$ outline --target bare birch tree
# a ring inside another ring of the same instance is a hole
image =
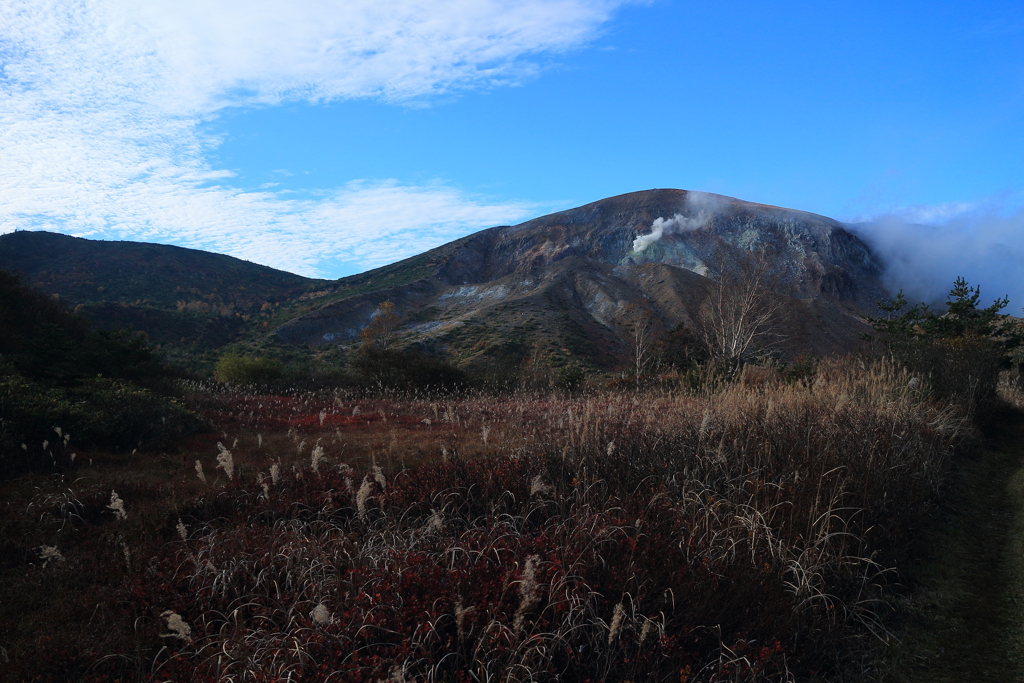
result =
[[[630,304],[627,308],[625,314],[625,323],[629,333],[631,359],[635,375],[635,380],[638,386],[641,378],[653,355],[658,329],[658,325],[653,313],[648,309],[636,304]]]
[[[770,261],[764,253],[757,253],[741,260],[737,268],[729,268],[722,262],[718,268],[718,278],[708,299],[702,304],[698,316],[698,335],[713,361],[730,370],[735,370],[754,356],[768,353],[775,349],[782,339],[781,328],[782,298],[773,291],[777,283],[770,273]]]

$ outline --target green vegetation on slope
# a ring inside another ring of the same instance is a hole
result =
[[[74,447],[100,447],[128,450],[146,443],[165,440],[196,424],[196,418],[178,402],[167,396],[173,373],[140,336],[121,331],[98,330],[53,299],[28,287],[14,274],[0,270],[0,476],[36,466],[67,465]]]
[[[54,233],[21,231],[0,236],[0,269],[21,273],[27,282],[76,305],[115,302],[150,306],[163,310],[179,310],[179,305],[207,312],[214,308],[232,307],[241,312],[260,307],[264,302],[279,303],[325,287],[327,281],[311,279],[224,255],[167,245],[133,242],[108,242],[83,239]]]
[[[100,327],[111,330],[123,328],[146,332],[150,343],[159,346],[174,362],[209,373],[216,355],[210,352],[242,339],[258,337],[311,302],[318,302],[332,290],[329,281],[311,279],[223,255],[159,244],[94,241],[52,233],[23,231],[0,236],[0,268],[21,274],[25,282],[49,294],[55,294],[77,312]]]

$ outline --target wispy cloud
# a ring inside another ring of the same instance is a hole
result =
[[[286,199],[282,193],[244,191],[231,186],[231,173],[211,167],[204,157],[218,142],[201,136],[199,123],[226,107],[361,98],[413,103],[439,94],[516,83],[540,69],[536,57],[580,47],[593,37],[619,3],[612,0],[454,0],[449,2],[325,0],[252,2],[77,0],[8,0],[0,5],[0,157],[0,231],[45,228],[85,236],[160,241],[216,250],[310,275],[380,265],[484,226],[527,217],[535,207],[471,196],[443,184],[400,185],[392,181],[355,182],[315,200]]]
[[[903,290],[911,301],[943,302],[955,279],[962,276],[972,285],[980,285],[985,306],[1001,296],[1010,296],[1010,306],[1006,312],[1019,316],[1024,305],[1024,207],[1003,197],[976,202],[960,202],[929,206],[915,206],[899,208],[856,225],[855,229],[881,257],[886,265],[885,282],[892,292]]]

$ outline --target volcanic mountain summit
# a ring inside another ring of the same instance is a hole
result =
[[[863,319],[886,294],[879,280],[882,267],[866,245],[837,222],[822,216],[705,193],[665,189],[625,194],[510,226],[489,228],[406,260],[335,281],[309,279],[226,256],[162,245],[96,241],[43,232],[0,234],[0,268],[20,271],[30,283],[53,294],[105,327],[133,326],[179,361],[214,358],[228,344],[257,349],[280,345],[346,354],[383,301],[392,301],[402,318],[399,343],[442,351],[466,366],[517,366],[529,359],[554,367],[572,362],[609,370],[622,366],[630,352],[632,326],[642,317],[655,336],[670,329],[698,331],[723,283],[739,281],[755,259],[760,265],[758,283],[783,321],[774,351],[791,358],[800,353],[825,354],[852,350],[866,326]]]
[[[765,278],[788,318],[783,353],[850,351],[864,327],[861,317],[886,295],[879,279],[882,268],[867,246],[836,221],[813,214],[746,202],[714,194],[664,189],[624,194],[515,225],[490,228],[399,263],[337,282],[339,298],[286,323],[275,331],[281,340],[295,344],[345,344],[353,341],[381,302],[391,299],[406,316],[406,340],[455,346],[464,361],[486,361],[488,356],[513,358],[541,349],[555,361],[581,356],[599,365],[612,367],[624,352],[630,318],[639,308],[663,330],[697,323],[700,308],[722,279],[738,278],[754,254],[765,261]]]

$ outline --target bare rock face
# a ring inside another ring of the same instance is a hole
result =
[[[342,344],[352,341],[380,302],[391,299],[407,316],[406,341],[433,342],[453,348],[464,360],[542,352],[557,362],[580,358],[601,366],[615,367],[627,346],[626,317],[629,312],[642,307],[663,329],[696,324],[699,309],[723,279],[737,278],[754,257],[764,260],[768,285],[785,306],[790,334],[784,349],[786,355],[851,351],[864,327],[861,317],[887,295],[879,280],[882,267],[868,247],[837,222],[821,216],[704,193],[665,189],[625,194],[515,225],[488,229],[400,263],[339,281],[339,290],[359,289],[281,326],[276,333],[284,342],[312,344]]]
[[[544,267],[566,258],[579,257],[597,263],[626,267],[647,263],[663,263],[714,278],[717,270],[733,268],[745,252],[765,252],[773,262],[776,273],[795,295],[806,297],[826,295],[847,299],[873,297],[882,292],[877,281],[881,268],[867,247],[837,222],[814,214],[745,202],[713,194],[675,190],[655,190],[622,195],[513,226],[483,232],[460,249],[438,275],[450,283],[491,281],[511,274]]]

